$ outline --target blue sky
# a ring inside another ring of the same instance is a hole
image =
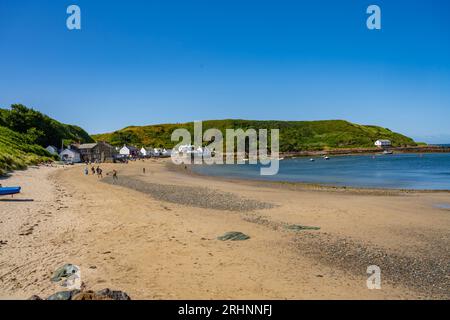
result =
[[[430,142],[450,142],[450,2],[445,0],[385,1],[342,0],[331,1],[229,0],[161,1],[45,0],[25,1],[1,0],[0,5],[0,106],[6,107],[13,103],[21,103],[39,110],[61,121],[80,125],[91,133],[112,131],[126,126],[223,118],[298,120],[343,119],[363,124],[376,124]],[[82,11],[82,31],[69,31],[66,27],[66,8],[71,4],[78,4]],[[371,4],[380,5],[382,12],[382,31],[371,31],[366,28],[366,8]]]

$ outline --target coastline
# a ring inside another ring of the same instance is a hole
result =
[[[343,192],[302,188],[293,190],[271,184],[215,179],[171,169],[164,160],[147,160],[124,164],[103,164],[105,175],[115,168],[119,173],[119,180],[138,182],[134,190],[126,186],[111,184],[94,176],[83,176],[83,165],[63,168],[40,168],[14,173],[9,181],[27,186],[19,199],[33,197],[35,202],[0,202],[5,209],[1,219],[0,227],[7,243],[0,248],[5,260],[0,266],[0,298],[16,297],[24,299],[34,294],[45,295],[56,290],[47,277],[62,263],[74,263],[81,267],[83,280],[89,288],[100,290],[107,287],[126,291],[134,299],[374,299],[448,299],[449,280],[443,274],[448,273],[449,238],[448,229],[450,222],[448,211],[432,207],[436,203],[450,202],[449,193],[399,193],[394,198],[388,194]],[[366,284],[368,264],[379,264],[383,273],[383,290],[368,290]],[[250,240],[239,242],[220,242],[217,237],[229,231],[241,231],[250,236]],[[234,204],[231,211],[224,206],[244,199],[273,205],[242,210]],[[204,195],[206,203],[213,201],[215,194],[233,195],[220,198],[222,205],[213,207],[196,205]],[[321,228],[317,230],[296,231],[290,227],[299,225]],[[169,188],[179,194],[177,198],[164,198]],[[24,232],[36,224],[30,235]],[[205,196],[202,187],[210,191]]]
[[[315,151],[300,151],[280,152],[280,157],[290,158],[291,157],[301,157],[314,156],[331,155],[340,156],[363,155],[369,155],[381,153],[386,149],[378,148],[347,148],[345,149],[335,149]],[[431,145],[427,146],[405,147],[393,147],[385,148],[396,153],[404,154],[425,153],[450,153],[450,147],[434,146]]]

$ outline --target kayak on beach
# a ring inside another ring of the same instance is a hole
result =
[[[21,187],[0,187],[0,196],[8,195],[12,195],[20,193]]]

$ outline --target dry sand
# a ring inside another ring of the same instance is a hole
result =
[[[62,289],[49,281],[51,273],[66,262],[80,266],[82,279],[89,289],[111,288],[125,291],[134,299],[379,299],[450,298],[450,284],[449,249],[450,211],[437,208],[435,204],[450,203],[450,193],[390,193],[315,190],[272,184],[201,177],[170,169],[163,159],[125,164],[103,164],[104,174],[117,168],[120,182],[113,186],[111,175],[102,180],[92,175],[84,176],[82,166],[59,168],[40,167],[14,173],[11,177],[0,181],[4,185],[22,185],[23,193],[15,198],[0,198],[0,299],[25,299],[34,294],[44,297]],[[382,290],[368,290],[366,268],[372,264],[380,265],[382,273]],[[215,238],[229,231],[240,231],[252,237],[247,241],[223,242]],[[292,225],[320,227],[320,230],[293,230]]]

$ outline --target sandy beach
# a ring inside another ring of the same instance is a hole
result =
[[[436,205],[450,203],[450,192],[383,192],[317,188],[280,184],[210,178],[192,174],[172,167],[166,159],[103,165],[104,179],[83,175],[84,165],[65,167],[33,167],[0,180],[3,185],[21,185],[24,191],[14,198],[4,197],[0,199],[0,299],[26,299],[35,294],[44,297],[62,289],[49,280],[54,270],[66,263],[80,265],[82,279],[87,288],[94,290],[108,288],[125,291],[134,299],[450,299],[450,211]],[[369,290],[366,285],[368,265],[377,265],[381,268],[382,286],[381,290]],[[216,238],[230,231],[240,231],[251,237],[245,241],[220,241]],[[105,175],[114,169],[118,171],[119,180],[113,184],[111,175]]]

